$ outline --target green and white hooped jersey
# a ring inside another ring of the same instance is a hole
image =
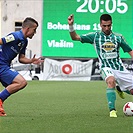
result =
[[[123,71],[124,70],[124,66],[120,58],[119,51],[121,46],[121,48],[122,48],[124,52],[130,52],[132,50],[129,46],[124,39],[122,35],[115,33],[112,32],[110,35],[103,34],[105,33],[101,31],[102,32],[94,32],[79,36],[81,37],[81,42],[84,43],[88,43],[93,44],[97,53],[97,54],[99,61],[100,64],[99,64],[101,68],[106,67],[113,68],[111,69]]]

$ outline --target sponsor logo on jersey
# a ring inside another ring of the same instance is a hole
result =
[[[22,49],[24,45],[24,44],[20,42],[18,45],[19,50],[23,50]]]
[[[102,45],[102,49],[106,52],[110,52],[114,50],[115,48],[115,44],[111,42],[106,42]]]
[[[10,35],[9,35],[5,37],[6,43],[8,43],[15,40],[14,36],[12,34]]]
[[[11,46],[12,52],[13,50],[16,54],[20,53],[13,47],[15,46]]]
[[[102,57],[106,59],[118,58],[117,57],[117,52],[113,52],[111,53],[103,53]]]

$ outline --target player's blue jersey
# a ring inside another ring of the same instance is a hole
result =
[[[0,48],[0,65],[6,65],[10,66],[12,60],[19,54],[24,54],[25,56],[25,53],[28,42],[27,38],[25,38],[22,32],[22,30],[21,30],[19,31],[18,31],[11,33],[8,35],[2,38],[2,41],[3,43]]]

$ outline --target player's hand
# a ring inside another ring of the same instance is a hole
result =
[[[37,55],[34,55],[32,59],[32,63],[35,64],[41,64],[41,63],[45,61],[41,59],[43,58],[42,57],[36,58],[34,57]]]
[[[74,21],[74,15],[72,13],[68,18],[68,23],[69,25],[73,25]]]

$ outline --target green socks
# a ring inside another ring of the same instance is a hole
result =
[[[113,110],[115,110],[115,103],[116,97],[115,88],[107,88],[106,93],[107,98],[108,102],[108,106],[110,111]]]
[[[131,95],[130,91],[129,90],[125,90],[127,91],[123,91],[126,93],[130,95]]]

